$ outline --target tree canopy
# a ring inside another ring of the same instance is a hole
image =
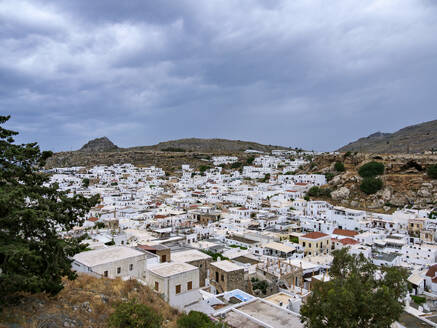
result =
[[[74,238],[64,239],[59,236],[61,232],[70,230],[75,226],[82,224],[85,216],[89,209],[97,203],[99,197],[86,198],[81,195],[68,196],[67,191],[58,191],[58,185],[49,183],[51,177],[41,171],[51,152],[41,152],[39,147],[36,143],[16,144],[13,137],[19,133],[4,128],[0,125],[0,306],[4,304],[19,292],[44,292],[55,294],[62,289],[62,277],[66,276],[70,279],[74,279],[76,275],[71,269],[71,257],[83,249],[80,238]],[[0,116],[0,124],[5,124],[10,116]]]
[[[437,164],[432,164],[434,165],[430,165],[427,169],[427,174],[430,178],[435,179],[437,179]]]
[[[339,161],[337,161],[334,165],[334,169],[338,172],[343,172],[345,171],[345,167],[343,163]]]
[[[383,164],[379,162],[373,161],[363,165],[359,168],[358,172],[361,177],[366,178],[375,177],[384,173],[384,168],[385,170],[384,164]]]
[[[162,326],[163,319],[161,315],[155,312],[149,307],[147,305],[138,303],[134,300],[129,301],[121,303],[117,305],[114,313],[112,313],[109,319],[109,327],[116,328],[161,328]]]
[[[398,300],[403,298],[407,291],[407,284],[406,280],[408,275],[405,269],[393,267],[377,267],[362,255],[350,255],[347,247],[333,252],[334,258],[330,273],[330,281],[315,283],[312,294],[307,301],[301,308],[302,321],[307,328],[334,328],[338,327],[349,328],[388,328],[400,315],[403,309],[403,305]]]
[[[360,185],[360,190],[369,195],[377,192],[382,189],[383,185],[382,179],[371,177],[367,178],[364,178],[361,184]]]

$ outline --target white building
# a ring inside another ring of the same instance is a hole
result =
[[[177,262],[179,263],[162,263],[148,269],[147,280],[147,284],[157,292],[163,295],[165,300],[172,306],[180,310],[184,310],[184,307],[200,300],[201,296],[199,290],[199,268],[190,264]]]

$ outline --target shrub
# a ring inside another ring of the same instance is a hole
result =
[[[344,154],[344,158],[346,158],[350,156],[351,156],[351,152],[349,151]]]
[[[419,296],[415,295],[411,295],[412,300],[417,304],[420,305],[426,302],[426,298],[424,297]]]
[[[379,178],[370,177],[368,178],[364,178],[360,186],[360,190],[369,195],[369,194],[373,194],[382,189],[383,183]]]
[[[246,164],[251,165],[255,159],[255,157],[253,156],[251,156],[247,158],[246,163]]]
[[[241,165],[242,167],[242,163],[240,162],[235,162],[231,164],[231,168],[235,169],[240,167]]]
[[[344,172],[345,170],[344,164],[342,162],[338,161],[337,161],[334,166],[334,169],[338,172]]]
[[[269,181],[270,179],[270,173],[266,173],[268,174],[265,174],[264,178],[259,180],[259,181],[264,183]]]
[[[112,313],[109,319],[109,327],[118,328],[161,328],[163,319],[160,315],[146,305],[137,303],[133,300],[129,301],[130,302],[121,303],[117,305],[114,313]]]
[[[177,323],[177,327],[180,328],[218,328],[227,327],[218,322],[214,322],[205,314],[201,312],[193,311],[191,311],[187,314],[182,314],[182,316],[178,319]]]
[[[427,170],[427,174],[430,178],[435,179],[437,179],[437,164],[436,164],[429,166]]]
[[[320,188],[316,186],[314,186],[310,188],[307,194],[308,196],[313,197],[330,197],[331,191],[329,188]]]
[[[384,166],[383,164],[378,162],[372,161],[361,166],[358,171],[359,175],[364,178],[368,178],[383,174],[384,172]]]
[[[310,188],[307,194],[308,194],[308,196],[314,197],[319,195],[319,187],[315,186],[314,186]]]
[[[267,292],[268,282],[265,280],[261,280],[261,281],[256,278],[251,280],[253,281],[252,282],[253,290],[260,290],[265,296]]]
[[[333,179],[334,175],[334,174],[329,172],[325,174],[325,177],[327,181],[329,181]]]
[[[200,173],[203,173],[207,170],[211,168],[210,166],[205,165],[201,165],[199,168]]]

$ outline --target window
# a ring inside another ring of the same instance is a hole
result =
[[[216,270],[215,274],[216,278],[215,276],[215,281],[218,282],[219,280],[219,274]]]
[[[161,262],[166,262],[166,255],[162,255],[161,260]]]
[[[221,277],[221,281],[224,281],[224,275],[222,273]]]
[[[154,287],[155,291],[158,291],[159,289],[159,283],[155,281],[155,286]]]
[[[132,271],[133,269],[133,264],[129,264],[129,270]]]
[[[311,243],[310,243],[308,245],[311,249]]]
[[[104,271],[104,277],[108,277],[108,271]]]
[[[189,281],[187,284],[187,290],[191,290],[192,288],[192,281]]]
[[[176,285],[175,292],[176,290],[176,294],[182,293],[181,292],[181,285]]]
[[[303,242],[303,247],[305,247],[305,242]]]
[[[120,274],[121,272],[121,267],[117,267],[117,274]]]

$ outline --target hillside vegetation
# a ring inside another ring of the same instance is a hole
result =
[[[313,161],[301,170],[301,173],[307,172],[324,174],[329,178],[328,185],[322,188],[331,190],[329,201],[333,203],[353,208],[390,211],[397,207],[403,207],[434,208],[437,204],[437,179],[431,177],[428,172],[437,162],[437,155],[387,154],[344,153],[337,155],[323,155],[315,157]],[[335,168],[338,162],[343,164],[345,170],[339,172]],[[313,198],[324,198],[317,195],[313,193]],[[373,165],[380,162],[381,166]],[[372,165],[365,164],[372,163]]]
[[[427,122],[406,127],[394,133],[383,133],[379,132],[372,134],[367,137],[361,138],[339,149],[340,152],[354,151],[369,153],[422,153],[426,151],[437,150],[437,120]]]
[[[235,155],[245,160],[248,156],[244,151],[248,149],[269,152],[274,149],[285,149],[285,147],[278,146],[264,145],[258,143],[235,140],[217,139],[200,139],[196,138],[175,140],[164,142],[151,146],[145,146],[126,148],[120,148],[115,145],[105,137],[92,140],[85,145],[78,151],[60,152],[53,155],[47,162],[46,168],[60,167],[106,165],[129,163],[140,166],[147,166],[154,165],[162,168],[167,171],[172,171],[178,168],[183,164],[189,164],[193,167],[197,168],[205,164],[205,160],[209,160],[215,154]]]
[[[88,327],[99,328],[108,327],[108,319],[115,310],[117,304],[131,300],[145,304],[164,318],[163,327],[170,328],[177,327],[176,322],[180,315],[178,311],[170,306],[157,294],[147,287],[134,280],[123,281],[119,279],[97,278],[86,275],[81,275],[74,281],[64,280],[64,288],[58,295],[51,297],[45,294],[24,295],[17,305],[4,308],[0,316],[0,328],[16,328],[20,327],[29,328]]]

